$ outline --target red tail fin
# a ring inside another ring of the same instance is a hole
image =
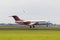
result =
[[[13,16],[12,16],[15,20],[16,21],[24,21],[22,20],[17,16],[15,15]]]

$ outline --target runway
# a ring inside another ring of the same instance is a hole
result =
[[[31,28],[28,26],[0,26],[0,29],[5,29],[16,30],[14,29],[21,30],[19,29],[23,30],[27,29],[25,30],[31,30],[29,29],[33,30],[31,29],[36,30],[60,30],[60,26],[47,26],[49,27],[43,26],[35,26],[35,28]]]

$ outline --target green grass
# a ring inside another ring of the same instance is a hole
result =
[[[60,40],[60,30],[0,30],[0,40]]]

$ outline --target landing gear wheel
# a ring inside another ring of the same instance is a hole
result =
[[[35,28],[34,24],[33,27],[34,28]]]
[[[32,28],[32,26],[29,27]]]

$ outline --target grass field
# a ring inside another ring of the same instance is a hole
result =
[[[30,29],[27,25],[27,27],[17,26],[0,26],[0,40],[60,40],[60,27],[59,26],[57,27],[58,26],[54,27],[41,27],[43,26],[39,27],[38,26],[34,29]],[[21,29],[22,29],[22,30],[21,31]],[[24,30],[23,31],[23,29],[24,29]],[[39,30],[38,31],[38,29],[39,29]],[[48,29],[49,29],[49,30],[48,31]]]
[[[60,30],[0,30],[0,40],[60,40]]]

